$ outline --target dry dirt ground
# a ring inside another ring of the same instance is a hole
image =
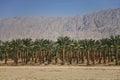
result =
[[[95,66],[91,67],[77,66],[0,66],[0,80],[120,80],[120,66],[114,67],[116,66],[104,67],[106,66],[101,67],[97,66],[99,67],[93,67]]]

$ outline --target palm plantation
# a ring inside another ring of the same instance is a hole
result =
[[[23,65],[30,64],[53,64],[58,65],[56,64],[69,65],[79,65],[83,64],[88,65],[94,65],[105,64],[103,65],[109,64],[111,63],[115,65],[119,65],[120,63],[120,35],[116,35],[118,36],[112,36],[109,38],[105,38],[98,40],[88,39],[80,40],[76,40],[70,39],[70,37],[65,36],[58,37],[57,41],[55,41],[44,39],[37,39],[33,41],[33,40],[28,38],[24,39],[18,39],[10,41],[1,41],[0,39],[0,59],[2,62],[3,60],[5,64],[9,64],[8,60],[9,61],[13,62],[11,63],[16,65],[21,64],[25,64]]]

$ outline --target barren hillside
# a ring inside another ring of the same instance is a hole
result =
[[[120,8],[116,8],[118,9],[112,9],[104,10],[97,12],[89,14],[84,15],[82,16],[64,17],[38,17],[40,18],[32,17],[18,17],[8,18],[0,19],[0,40],[9,40],[19,38],[30,38],[34,39],[39,38],[43,38],[47,39],[56,40],[58,36],[65,36],[65,35],[70,37],[74,39],[81,39],[90,38],[97,39],[101,38],[108,37],[111,35],[115,35],[120,34]]]

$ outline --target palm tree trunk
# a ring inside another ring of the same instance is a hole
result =
[[[25,53],[26,60],[25,62],[27,65],[28,61],[28,48]]]
[[[111,56],[110,58],[110,52],[108,50],[108,62],[110,62],[111,58],[110,60]]]
[[[55,64],[59,63],[58,62],[58,52],[56,50],[55,57]]]
[[[48,52],[48,64],[50,64],[51,60],[51,56],[49,50]]]
[[[101,52],[99,52],[99,64],[101,64],[102,56]]]
[[[35,53],[34,51],[32,54],[32,63],[34,61],[34,57]]]
[[[37,63],[37,60],[38,54],[39,53],[35,52],[35,63]]]
[[[89,65],[89,55],[90,53],[88,49],[87,54],[87,65]]]
[[[39,58],[39,62],[41,65],[42,61],[42,51],[40,51]]]
[[[64,58],[65,52],[65,48],[62,48],[62,65],[66,64],[65,63]]]
[[[79,53],[78,49],[76,54],[77,64],[79,63]]]
[[[7,64],[8,58],[8,54],[9,53],[5,52],[5,64]]]
[[[93,53],[93,64],[95,64],[95,50]]]
[[[85,59],[84,61],[84,49],[81,54],[82,59],[82,63],[84,63]]]
[[[81,60],[81,52],[79,52],[79,63]]]
[[[105,50],[103,58],[104,62],[105,65],[106,63],[106,50]]]
[[[42,52],[42,58],[41,56],[42,62],[43,63],[46,61],[44,59],[45,53],[44,49]]]
[[[68,57],[69,57],[69,63],[72,64],[72,51],[71,49]]]
[[[66,54],[66,62],[69,62],[69,51],[67,51]]]
[[[22,52],[20,50],[20,53],[19,58],[21,62],[22,60]]]
[[[14,55],[14,62],[17,66],[18,62],[18,52],[19,51],[15,50]]]
[[[118,47],[116,47],[116,51],[115,55],[116,61],[116,65],[119,65],[118,53]]]

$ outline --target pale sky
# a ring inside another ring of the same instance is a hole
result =
[[[98,11],[107,9],[112,8],[112,9],[116,8],[120,8],[120,0],[0,0],[0,18],[17,17],[30,17],[28,16],[33,17],[31,16],[36,17],[42,17],[40,16],[47,17],[55,17],[59,16],[64,17],[70,16],[81,15],[89,13],[96,12]]]

